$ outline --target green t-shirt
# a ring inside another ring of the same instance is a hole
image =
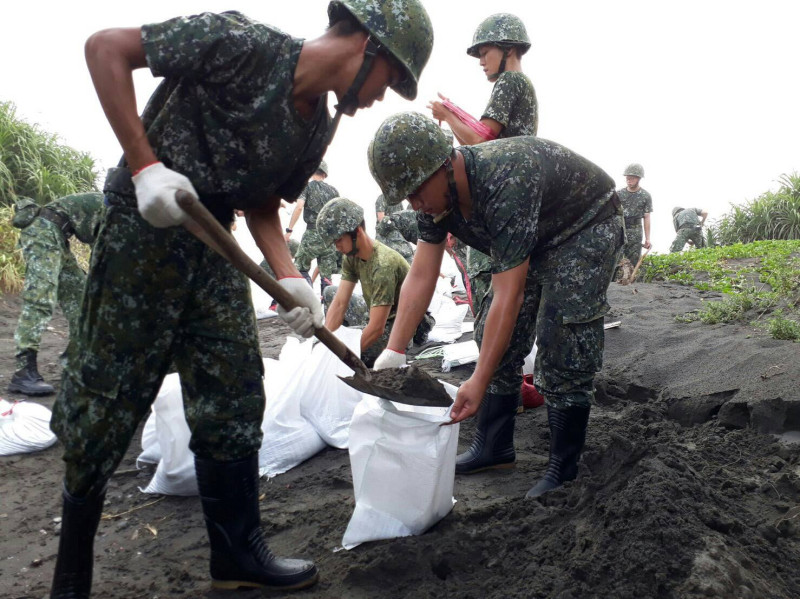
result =
[[[505,138],[526,135],[536,135],[538,130],[538,103],[533,85],[528,77],[524,73],[515,71],[501,73],[494,85],[491,97],[481,118],[490,118],[505,126],[498,137]]]
[[[401,254],[376,240],[374,244],[372,256],[366,261],[355,257],[345,256],[342,265],[342,280],[361,283],[363,297],[369,309],[376,306],[391,305],[390,318],[395,314],[402,284],[409,270],[409,264]]]
[[[303,42],[275,28],[252,20],[238,12],[232,11],[219,14],[205,13],[142,26],[141,37],[148,65],[153,75],[165,78],[150,98],[142,116],[148,138],[157,156],[166,166],[187,176],[205,203],[213,207],[248,209],[261,206],[273,194],[294,202],[320,163],[328,142],[330,122],[325,93],[319,97],[315,113],[308,120],[295,111],[293,98],[294,74]]]
[[[438,224],[434,224],[432,216],[422,214],[418,219],[421,240],[437,244],[445,240],[447,232],[491,257],[493,273],[505,272],[519,265],[532,255],[558,246],[591,223],[614,195],[614,180],[599,167],[581,156],[554,142],[536,137],[522,136],[456,148],[464,157],[472,201],[472,216],[468,222],[457,209]]]

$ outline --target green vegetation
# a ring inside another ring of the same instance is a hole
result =
[[[761,240],[793,240],[800,239],[800,175],[796,172],[790,175],[784,174],[779,178],[780,186],[777,192],[767,192],[741,206],[732,206],[732,210],[707,229],[707,241],[714,241],[710,246],[717,244],[728,245],[736,243],[748,243]]]
[[[12,205],[20,195],[30,197],[42,205],[62,196],[95,189],[97,176],[94,159],[88,154],[59,143],[58,136],[42,131],[37,125],[32,125],[17,118],[14,103],[0,101],[0,206]]]
[[[708,248],[673,254],[648,256],[641,268],[642,281],[673,281],[703,290],[721,292],[724,297],[719,301],[708,301],[702,310],[676,317],[679,322],[701,321],[708,324],[735,322],[750,323],[765,329],[776,339],[800,340],[800,240],[794,241],[765,241]]]
[[[11,292],[17,292],[21,290],[24,277],[24,265],[20,251],[16,249],[20,231],[11,225],[12,208],[8,206],[0,206],[0,294],[4,291]]]

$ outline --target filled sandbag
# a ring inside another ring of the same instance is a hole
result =
[[[33,402],[23,401],[13,403],[5,400],[0,400],[0,456],[29,453],[45,449],[53,445],[57,439],[55,435],[50,429],[51,411],[45,407]]]

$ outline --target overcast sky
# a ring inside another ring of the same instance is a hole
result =
[[[629,162],[642,162],[646,175],[641,184],[654,198],[652,242],[656,251],[666,252],[674,235],[669,214],[675,205],[705,207],[714,219],[728,210],[730,203],[740,204],[776,186],[781,174],[800,170],[800,130],[797,25],[800,21],[800,2],[769,0],[750,2],[706,0],[655,2],[617,0],[453,2],[425,1],[436,31],[433,55],[422,77],[417,101],[407,103],[390,91],[384,102],[344,119],[326,157],[331,170],[329,182],[371,212],[379,190],[368,172],[365,149],[381,120],[402,109],[426,112],[425,105],[440,91],[478,118],[492,90],[476,60],[465,53],[478,22],[493,12],[512,12],[523,18],[533,45],[523,61],[523,69],[535,85],[540,111],[539,135],[567,146],[601,166],[623,187],[622,171]],[[325,0],[194,1],[176,0],[121,3],[90,1],[59,3],[31,0],[4,4],[0,35],[0,99],[16,103],[18,115],[59,136],[69,145],[94,155],[101,170],[115,165],[121,152],[100,108],[83,59],[83,43],[94,30],[116,26],[135,26],[180,15],[234,9],[300,37],[316,38],[327,24]],[[147,70],[140,70],[135,79],[141,109],[157,83]]]

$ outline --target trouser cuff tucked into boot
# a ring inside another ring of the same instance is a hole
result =
[[[57,560],[51,591],[50,599],[88,599],[91,591],[93,566],[93,542],[100,521],[106,490],[106,485],[104,481],[83,498],[73,497],[64,487],[62,519]]]
[[[544,476],[526,493],[526,498],[535,498],[551,490],[559,487],[565,482],[574,480],[577,475],[579,457],[584,447],[590,410],[590,406],[571,406],[567,408],[555,408],[547,406],[550,435],[550,452],[548,468]]]
[[[19,393],[31,396],[41,396],[51,394],[55,392],[54,387],[44,381],[43,377],[38,373],[37,358],[37,351],[28,348],[17,355],[17,361],[18,369],[13,375],[8,387],[8,391],[12,393]]]
[[[258,455],[254,455],[241,460],[226,462],[195,458],[198,485],[211,547],[210,571],[213,587],[223,589],[250,588],[276,588],[285,590],[300,589],[314,584],[319,576],[316,566],[309,560],[284,558],[275,556],[268,547],[265,535],[261,528],[258,494]]]
[[[475,437],[470,448],[464,453],[456,457],[456,474],[469,474],[488,469],[510,468],[514,466],[515,456],[513,440],[515,419],[520,401],[520,393],[502,394],[486,393],[478,412]]]

